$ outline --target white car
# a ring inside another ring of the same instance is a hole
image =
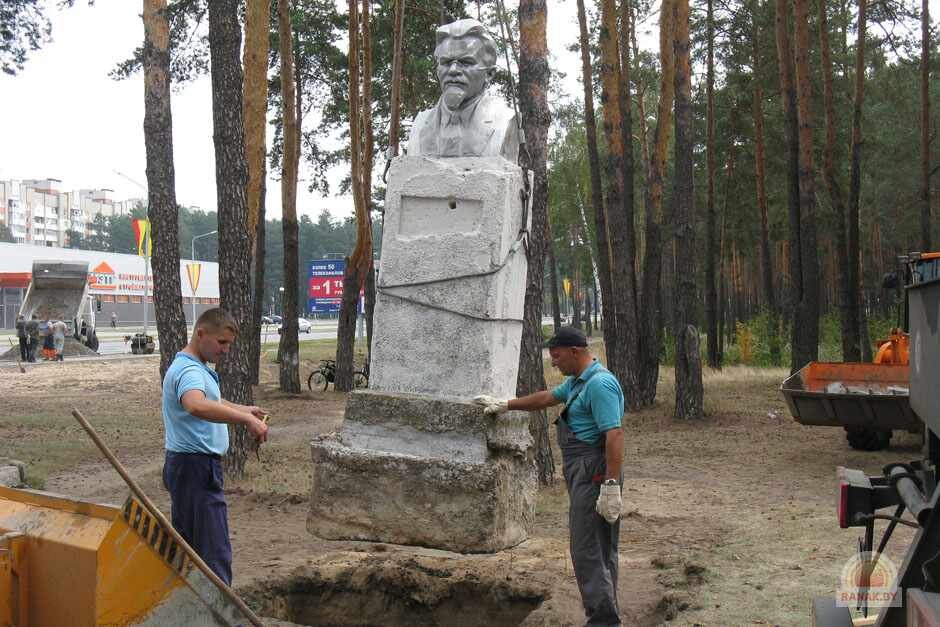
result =
[[[298,333],[312,333],[313,324],[308,320],[304,318],[298,318]],[[281,333],[283,329],[283,325],[278,328],[278,333]]]

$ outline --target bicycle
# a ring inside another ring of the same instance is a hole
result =
[[[325,359],[320,361],[319,367],[310,374],[307,381],[308,389],[312,391],[319,389],[326,391],[330,383],[335,382],[336,365],[334,360]],[[360,389],[368,387],[368,364],[360,370],[356,370],[353,374],[353,381],[354,389]]]

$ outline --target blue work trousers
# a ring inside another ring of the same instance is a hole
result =
[[[223,470],[220,456],[216,455],[167,451],[163,473],[164,484],[171,497],[171,514],[173,526],[211,569],[227,584],[232,585],[231,565],[232,556],[227,519],[227,508],[223,491]]]

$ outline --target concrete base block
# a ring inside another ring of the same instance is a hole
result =
[[[308,530],[321,538],[364,540],[422,546],[465,553],[496,552],[525,541],[533,515],[537,485],[527,413],[514,411],[498,418],[484,418],[480,407],[467,402],[423,396],[361,391],[350,394],[344,426],[339,433],[320,437],[312,443],[313,483]]]
[[[17,488],[25,485],[25,465],[23,462],[6,458],[0,458],[0,486],[11,487]]]

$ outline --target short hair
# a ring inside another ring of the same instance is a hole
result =
[[[498,49],[495,41],[480,21],[469,19],[461,19],[438,27],[436,31],[436,47],[433,56],[438,57],[438,50],[442,43],[448,39],[460,39],[470,37],[478,38],[483,44],[483,51],[490,56],[490,65],[495,65],[498,57]]]
[[[196,327],[202,327],[217,330],[225,329],[229,330],[234,334],[238,334],[238,323],[231,314],[219,307],[207,309],[197,318]]]

